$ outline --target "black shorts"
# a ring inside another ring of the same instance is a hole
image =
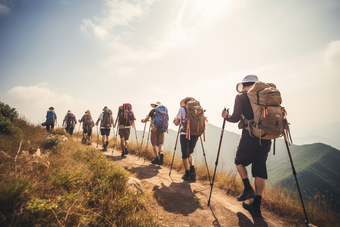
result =
[[[84,129],[83,128],[83,133],[88,135],[89,136],[93,135],[92,134],[92,127],[90,130]]]
[[[235,161],[235,165],[243,164],[241,165],[246,166],[252,163],[252,173],[253,177],[258,177],[262,178],[267,179],[267,175],[266,162],[271,145],[271,140],[261,140],[261,146],[259,138],[254,138],[249,135],[249,131],[243,128],[242,134],[236,154]]]
[[[102,137],[104,135],[109,136],[110,134],[110,130],[112,129],[108,128],[110,129],[100,129]]]
[[[192,136],[191,135],[190,140],[186,138],[186,135],[180,135],[181,148],[182,154],[182,159],[184,159],[189,158],[190,154],[192,154],[194,151],[195,146],[198,139],[198,136]]]

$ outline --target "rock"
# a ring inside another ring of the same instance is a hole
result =
[[[129,177],[129,179],[127,183],[127,190],[131,193],[135,193],[135,194],[139,193],[143,193],[143,187],[141,183],[137,178]]]

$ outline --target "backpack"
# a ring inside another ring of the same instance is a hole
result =
[[[249,131],[251,136],[266,140],[275,139],[283,135],[285,129],[289,130],[287,121],[285,117],[286,113],[284,107],[281,107],[282,100],[280,92],[274,84],[257,81],[253,86],[247,93],[252,107],[254,116],[254,120],[248,121]]]
[[[157,128],[158,131],[162,132],[166,132],[168,128],[168,120],[169,122],[168,110],[165,106],[161,105],[155,108],[155,116],[152,122]]]
[[[124,103],[123,106],[123,108],[119,108],[119,115],[118,113],[119,120],[119,124],[125,126],[131,126],[133,124],[134,120],[134,114],[132,110],[132,105],[129,103]]]
[[[70,127],[74,127],[75,123],[75,116],[72,114],[68,114],[67,119],[66,123],[67,121],[67,126]]]
[[[55,120],[55,115],[53,111],[48,111],[47,113],[47,117],[46,124],[53,124]]]
[[[90,114],[85,114],[83,120],[83,128],[87,130],[90,130],[91,129],[93,125],[92,124],[92,118]]]
[[[101,127],[108,128],[112,127],[111,126],[111,122],[112,112],[111,110],[106,108],[103,113],[103,120],[101,124]]]
[[[187,138],[191,139],[190,138],[190,135],[199,136],[203,134],[205,130],[205,123],[204,110],[201,106],[199,101],[192,99],[187,103],[185,108],[187,113],[186,118],[186,132]]]

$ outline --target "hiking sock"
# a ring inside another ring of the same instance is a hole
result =
[[[254,200],[252,204],[253,208],[258,209],[256,210],[260,210],[261,200],[262,196],[258,195],[254,198]]]
[[[248,178],[246,178],[242,180],[245,187],[244,191],[247,191],[251,189],[252,187],[251,186]]]

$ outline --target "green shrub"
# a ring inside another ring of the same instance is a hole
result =
[[[23,201],[23,194],[30,189],[30,183],[29,179],[23,179],[15,178],[8,182],[3,182],[0,186],[0,212],[6,216],[8,214],[13,214],[16,208],[20,207],[20,206]]]
[[[53,137],[53,138],[46,139],[42,141],[40,146],[42,150],[48,150],[56,148],[56,147],[61,141],[61,139],[57,137]]]
[[[65,169],[60,168],[55,170],[54,170],[51,176],[52,185],[56,187],[58,189],[64,190],[68,192],[71,192],[78,189],[82,184],[83,182],[83,172],[78,170],[77,168]]]
[[[15,125],[16,121],[17,117],[18,119],[18,114],[15,110],[15,108],[12,108],[8,105],[1,102],[0,103],[0,134],[16,135],[17,136],[22,134],[21,130]]]

